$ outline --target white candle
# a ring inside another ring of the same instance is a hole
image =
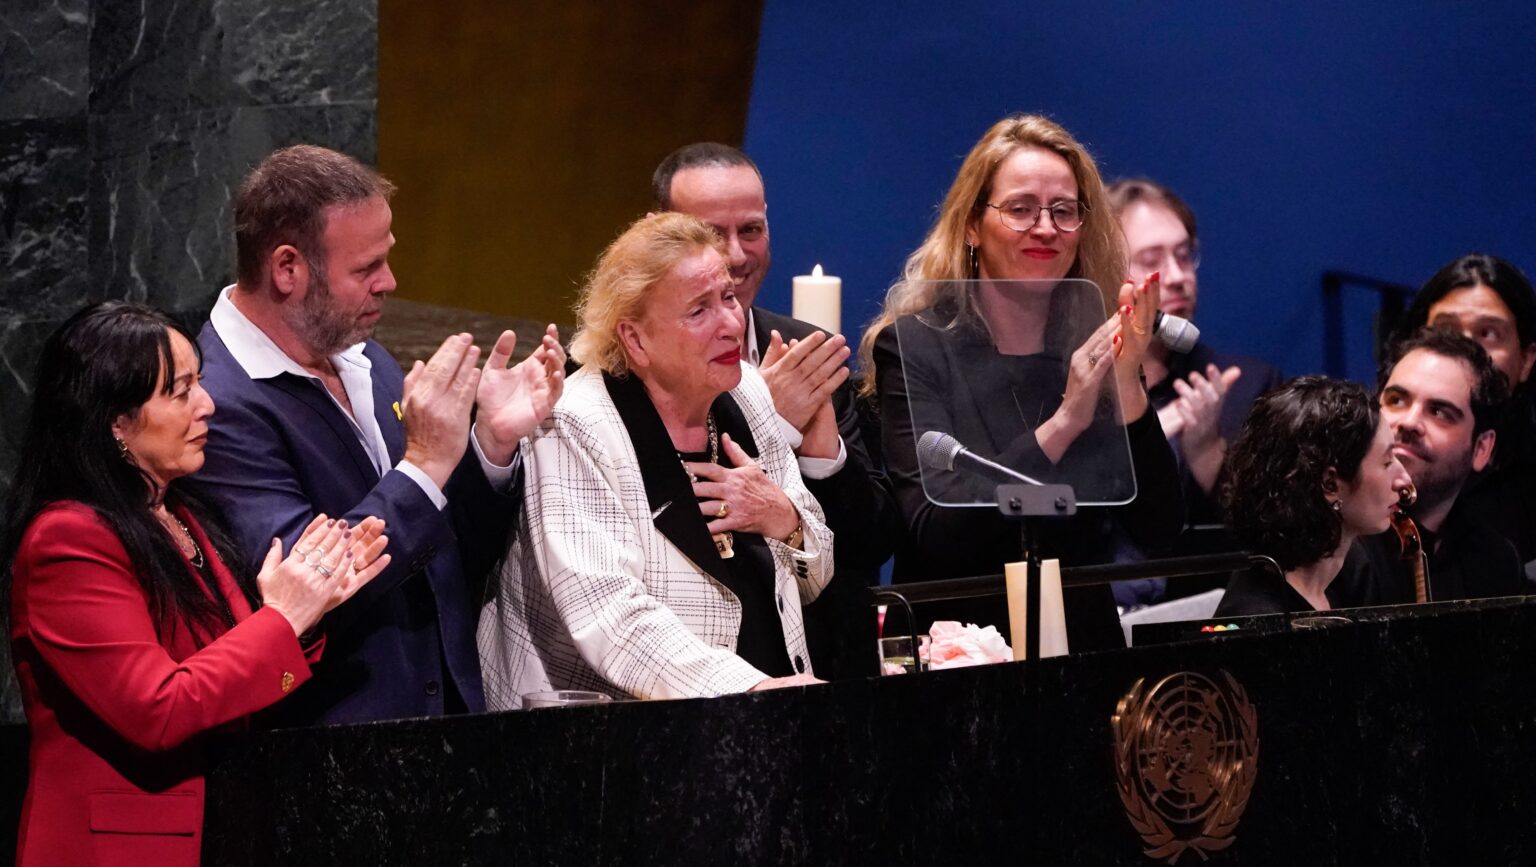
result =
[[[833,334],[841,333],[840,298],[842,281],[839,277],[823,275],[822,265],[817,264],[810,275],[794,276],[792,282],[793,291],[792,314],[794,318],[818,326]]]
[[[1042,561],[1040,579],[1040,657],[1045,658],[1067,655],[1069,651],[1064,609],[1059,560],[1051,559]]]
[[[1005,586],[1010,629],[1010,639],[1015,662],[1026,659],[1029,636],[1027,631],[1028,613],[1027,595],[1030,576],[1027,561],[1005,563]]]

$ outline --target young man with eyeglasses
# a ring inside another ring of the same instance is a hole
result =
[[[1228,440],[1236,434],[1256,399],[1285,380],[1279,369],[1259,359],[1218,351],[1202,339],[1188,354],[1178,354],[1154,340],[1143,365],[1149,397],[1182,465],[1188,521],[1193,526],[1222,523],[1215,488]],[[1193,320],[1197,303],[1199,251],[1195,217],[1187,205],[1171,190],[1151,180],[1142,178],[1117,181],[1107,188],[1108,199],[1125,235],[1128,277],[1136,281],[1157,270],[1161,275],[1162,290],[1160,308],[1165,313]]]

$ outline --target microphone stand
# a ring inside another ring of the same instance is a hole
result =
[[[1029,571],[1026,599],[1027,610],[1025,659],[1033,661],[1040,658],[1040,595],[1042,561],[1039,550],[1038,529],[1039,518],[1068,517],[1076,514],[1077,506],[1074,489],[1069,485],[1056,484],[1036,485],[1010,483],[998,485],[996,489],[997,506],[1002,515],[1018,521],[1023,556]]]

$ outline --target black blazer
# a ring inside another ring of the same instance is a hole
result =
[[[851,376],[834,394],[833,401],[847,457],[844,468],[826,479],[803,479],[822,507],[835,537],[834,577],[818,599],[804,610],[808,642],[816,670],[824,676],[874,675],[877,670],[875,619],[862,588],[878,584],[880,567],[893,555],[904,524],[877,451],[872,453],[863,436],[863,416]],[[818,327],[759,307],[752,307],[753,327],[760,353],[767,350],[771,330],[777,330],[785,341],[805,339]]]

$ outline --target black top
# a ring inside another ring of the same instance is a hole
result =
[[[1308,612],[1317,610],[1286,581],[1277,576],[1272,569],[1255,566],[1234,573],[1214,616],[1219,618],[1284,613]]]
[[[1507,596],[1531,592],[1512,543],[1487,525],[1460,501],[1452,509],[1438,534],[1420,528],[1424,549],[1430,552],[1427,580],[1429,602]],[[1415,603],[1413,563],[1401,557],[1401,546],[1395,531],[1391,531],[1358,540],[1349,552],[1339,577],[1334,582],[1340,607],[1405,604]],[[1330,599],[1336,596],[1330,587]]]
[[[1460,498],[1478,519],[1512,542],[1522,564],[1536,560],[1536,385],[1528,383],[1519,388],[1511,400],[1505,422],[1498,427],[1493,466],[1473,480]]]
[[[1255,402],[1264,394],[1281,384],[1285,378],[1279,369],[1256,358],[1217,351],[1201,340],[1188,354],[1169,353],[1168,376],[1148,386],[1148,396],[1154,408],[1161,410],[1179,397],[1172,384],[1176,380],[1185,380],[1191,372],[1199,372],[1204,376],[1208,365],[1213,364],[1222,371],[1236,365],[1243,373],[1228,390],[1218,425],[1218,434],[1229,442],[1236,436]],[[1224,523],[1218,499],[1202,489],[1184,464],[1181,450],[1174,448],[1178,460],[1190,525],[1207,525]]]
[[[736,655],[769,677],[784,677],[796,674],[785,651],[786,643],[776,606],[775,569],[771,552],[761,534],[732,531],[732,546],[736,556],[719,560],[710,573],[736,596],[741,606],[741,622],[737,638]],[[707,452],[679,452],[680,460],[695,463],[708,463],[711,455]],[[721,466],[731,467],[730,459],[723,453],[718,456]]]
[[[924,430],[943,430],[976,452],[1012,467],[1036,469],[1045,477],[1049,463],[1040,452],[1031,426],[1053,414],[1063,389],[1060,370],[1048,375],[1043,357],[1006,357],[997,352],[985,331],[963,325],[949,330],[907,325],[915,319],[909,316],[879,334],[874,350],[881,429],[888,474],[910,530],[898,549],[893,577],[896,582],[995,574],[1007,563],[1023,559],[1019,525],[991,508],[937,506],[925,494],[916,449],[918,438]],[[1150,410],[1124,428],[1112,424],[1110,435],[1128,437],[1137,495],[1128,505],[1103,508],[1083,507],[1073,518],[1041,520],[1038,545],[1043,558],[1060,558],[1065,566],[1111,562],[1122,537],[1147,553],[1162,550],[1174,541],[1184,525],[1184,507],[1176,462],[1154,412]],[[1108,586],[1066,589],[1069,640],[1075,650],[1125,645]],[[1007,635],[1006,601],[996,598],[936,604],[920,620],[951,619],[996,626]],[[903,368],[904,353],[923,375],[909,379]],[[1085,441],[1069,449],[1061,464],[1067,466]],[[921,431],[913,423],[913,406],[923,420]],[[1106,430],[1097,424],[1085,436]]]
[[[869,421],[863,403],[857,396],[853,376],[835,390],[832,399],[848,460],[839,471],[824,479],[803,478],[805,485],[823,508],[826,522],[835,537],[833,575],[816,599],[802,608],[807,645],[816,675],[825,678],[873,676],[878,673],[878,656],[870,650],[877,640],[875,610],[868,604],[866,588],[880,583],[879,569],[890,557],[903,530],[900,511],[890,491],[878,450],[878,435],[865,435]],[[752,323],[760,352],[769,346],[771,329],[779,331],[783,340],[803,340],[820,328],[759,307],[752,307]]]
[[[742,624],[738,633],[737,654],[764,673],[776,677],[793,674],[775,598],[776,568],[766,542],[757,534],[734,533],[734,558],[721,559],[707,528],[707,520],[698,508],[669,508],[673,502],[696,502],[691,483],[663,422],[637,376],[617,377],[604,373],[604,382],[634,446],[655,528],[697,566],[731,591],[742,604]],[[759,452],[748,421],[728,391],[718,396],[710,408],[722,437],[727,433],[748,456],[756,458]],[[691,456],[707,463],[708,453]],[[725,454],[719,455],[726,466],[731,466]]]

